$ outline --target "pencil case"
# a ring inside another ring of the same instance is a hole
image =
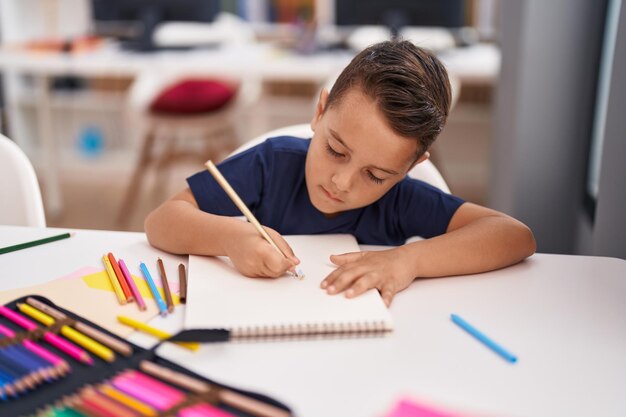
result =
[[[0,416],[51,416],[125,417],[144,416],[217,417],[289,417],[293,414],[285,404],[267,396],[221,384],[197,374],[156,354],[158,345],[151,349],[145,349],[131,343],[41,296],[32,295],[17,299],[0,308]],[[74,342],[74,347],[88,354],[80,356],[77,352],[58,342],[59,338],[66,342],[75,340],[72,332],[79,327],[88,338],[91,334],[87,328],[112,339],[100,344],[111,349],[114,357],[108,356],[105,350],[98,351],[95,347],[102,339],[92,338],[96,345],[83,349],[86,345]],[[58,313],[52,324],[43,325],[30,312],[31,307],[40,312]],[[16,321],[15,314],[25,319],[27,323]]]

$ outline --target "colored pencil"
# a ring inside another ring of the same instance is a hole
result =
[[[187,280],[185,268],[185,265],[181,263],[178,268],[179,272],[179,298],[181,303],[186,303],[187,289]]]
[[[481,342],[490,349],[497,354],[507,361],[511,363],[515,363],[517,361],[517,357],[509,352],[501,346],[456,314],[451,314],[451,320],[460,327],[472,336]]]
[[[157,263],[160,271],[162,283],[163,290],[165,295],[168,312],[171,313],[174,311],[174,306],[170,289],[165,270],[163,262],[159,257]]]
[[[115,388],[161,411],[167,410],[176,404],[171,399],[161,396],[158,392],[154,392],[153,390],[143,386],[140,384],[127,378],[123,378],[121,374],[112,379],[112,383]]]
[[[167,316],[167,308],[148,270],[146,265],[142,261],[140,264],[140,269],[142,272],[156,302],[160,312],[162,316]]]
[[[19,244],[14,245],[0,248],[0,254],[5,254],[11,252],[20,250],[36,246],[64,239],[74,236],[74,232],[69,233],[65,233],[37,240],[26,242]]]
[[[269,244],[286,258],[289,258],[279,247],[262,226],[240,197],[220,172],[213,162],[210,160],[205,163],[207,169],[246,218]],[[301,280],[304,276],[297,271],[292,275]]]
[[[65,353],[69,356],[81,362],[91,365],[93,364],[93,360],[88,353],[69,342],[64,340],[55,334],[50,332],[44,332],[44,340]],[[0,314],[10,320],[29,331],[35,330],[39,327],[35,323],[15,312],[4,306],[0,306]]]
[[[172,335],[159,329],[155,328],[144,323],[124,316],[117,316],[119,322],[135,329],[151,335],[161,340],[169,339]],[[191,350],[198,350],[200,346],[199,343],[189,342],[173,342],[181,346]]]
[[[138,400],[133,397],[122,392],[107,384],[104,384],[96,388],[105,395],[106,395],[122,404],[131,409],[138,412],[140,415],[148,417],[156,417],[158,414],[156,410],[144,403]]]
[[[220,387],[215,387],[203,381],[162,366],[146,360],[142,360],[139,365],[140,370],[161,380],[191,391],[198,394],[207,394],[216,389],[219,401],[240,410],[259,417],[290,417],[291,413],[274,406],[236,392]]]
[[[123,259],[119,259],[118,263],[121,271],[127,281],[137,303],[140,310],[142,311],[146,310],[146,306],[142,296],[135,283]]]
[[[74,326],[77,330],[107,346],[125,356],[131,356],[133,352],[133,349],[131,345],[115,338],[80,321],[76,321]],[[32,297],[28,297],[26,300],[27,303],[34,307],[58,320],[67,319],[66,315],[58,310]]]
[[[129,369],[119,375],[122,378],[127,379],[137,383],[146,388],[159,393],[159,395],[175,403],[182,401],[186,395],[182,391],[143,373],[133,369]]]
[[[134,301],[134,297],[125,278],[120,269],[118,263],[113,254],[110,251],[107,255],[112,266],[113,270],[124,293],[127,302],[131,302]]]
[[[66,325],[61,327],[61,334],[65,337],[86,349],[92,353],[109,362],[111,362],[115,359],[115,355],[113,351],[92,339],[86,336],[74,329]],[[55,319],[52,317],[40,311],[28,304],[17,303],[18,310],[49,327],[55,323]]]
[[[26,348],[37,354],[44,359],[53,365],[58,366],[62,373],[69,371],[69,367],[65,361],[51,352],[35,343],[27,339],[22,340],[22,345]],[[1,334],[10,338],[13,338],[17,335],[14,331],[5,326],[0,324],[0,334]]]
[[[92,386],[87,386],[81,390],[79,394],[84,402],[91,405],[100,410],[105,412],[105,415],[115,417],[137,417],[137,414],[116,401],[95,390]]]
[[[123,305],[127,303],[127,300],[125,295],[116,276],[110,261],[107,255],[102,256],[102,260],[105,266],[105,269],[113,288],[119,303]]]

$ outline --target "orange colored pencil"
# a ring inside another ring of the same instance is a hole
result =
[[[126,280],[119,267],[118,263],[113,254],[110,251],[107,256],[108,256],[115,274],[119,282],[126,299],[130,302],[134,301],[134,297]]]

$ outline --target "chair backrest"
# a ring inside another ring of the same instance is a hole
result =
[[[308,138],[312,137],[313,133],[309,124],[305,123],[285,127],[273,130],[263,134],[243,144],[230,155],[239,153],[256,145],[266,140],[267,138],[286,135],[289,136]],[[430,160],[426,160],[413,168],[408,174],[410,177],[418,179],[438,188],[446,193],[450,194],[450,190],[447,184],[438,170]]]
[[[46,223],[42,197],[34,168],[25,154],[14,142],[4,136],[0,135],[0,190],[3,202],[0,206],[0,225],[10,225],[40,227],[46,227]]]

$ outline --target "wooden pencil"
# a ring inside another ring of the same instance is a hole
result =
[[[142,360],[139,365],[140,370],[148,374],[156,377],[164,381],[189,390],[199,394],[209,394],[216,391],[217,398],[221,402],[237,409],[259,417],[292,417],[291,413],[275,406],[260,401],[254,398],[223,388],[211,385],[198,379],[174,370],[169,369],[146,360]]]
[[[102,260],[105,266],[105,269],[113,288],[119,303],[123,305],[127,303],[126,297],[116,276],[112,266],[110,260],[107,255],[103,255]]]
[[[160,271],[163,289],[166,300],[167,308],[169,313],[172,313],[174,310],[174,306],[172,298],[171,292],[167,278],[163,262],[161,258],[158,258],[157,263]]]
[[[88,350],[94,354],[111,363],[115,359],[115,355],[112,350],[98,342],[70,327],[66,325],[63,325],[60,330],[61,335]],[[17,306],[20,311],[25,314],[42,323],[48,327],[55,323],[56,320],[52,317],[45,313],[28,304],[18,303]]]
[[[74,236],[75,233],[65,233],[41,239],[23,243],[0,248],[0,254],[5,254],[11,252],[20,250],[48,243],[67,238]]]
[[[180,302],[184,304],[185,302],[186,304],[187,288],[187,279],[186,274],[185,265],[181,263],[178,267],[179,273],[179,294]]]
[[[123,324],[133,328],[134,329],[153,336],[161,340],[169,339],[172,335],[159,329],[153,327],[147,324],[133,319],[128,317],[122,316],[118,316],[118,321]],[[179,342],[177,341],[172,343],[174,343],[186,348],[190,350],[197,351],[200,347],[200,343],[194,342]]]
[[[86,324],[77,320],[73,327],[90,337],[106,345],[112,349],[125,356],[131,356],[133,352],[132,346]],[[60,321],[68,317],[65,314],[58,310],[32,297],[28,297],[25,302]]]
[[[134,302],[134,297],[127,282],[125,277],[120,269],[117,261],[113,254],[110,251],[107,255],[109,259],[110,263],[124,293],[127,302]]]
[[[205,163],[207,169],[246,218],[269,244],[286,258],[288,258],[284,251],[282,251],[262,226],[240,197],[223,176],[213,162],[210,160]],[[301,275],[297,272],[294,272],[295,277],[301,279]]]

